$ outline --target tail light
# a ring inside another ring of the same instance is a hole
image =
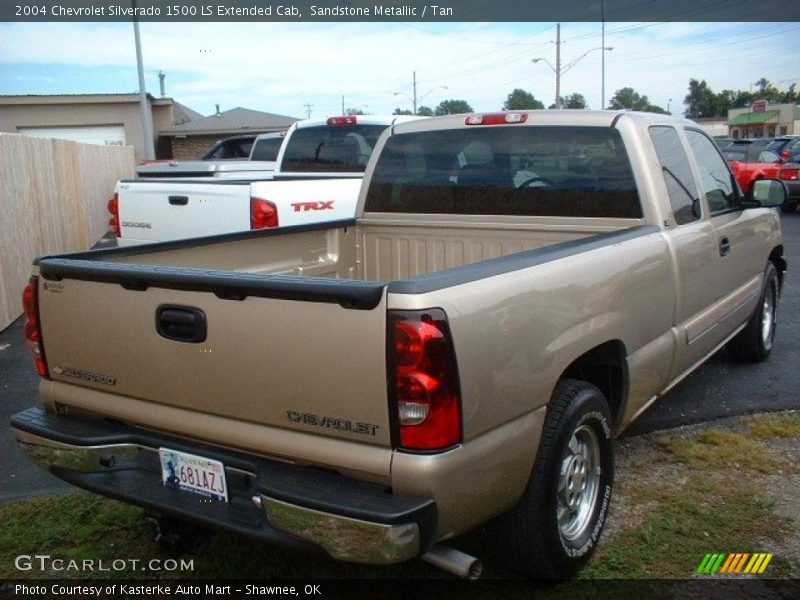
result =
[[[800,169],[781,169],[778,174],[779,179],[784,180],[791,180],[793,181],[798,179],[798,174],[800,171]]]
[[[526,113],[512,112],[505,112],[503,113],[480,114],[468,116],[465,120],[465,125],[492,125],[513,124],[526,123],[528,115]]]
[[[108,211],[111,215],[109,222],[110,229],[114,232],[117,237],[121,237],[121,231],[119,213],[118,193],[114,193],[112,197],[109,200],[107,206]]]
[[[327,120],[327,125],[331,126],[340,125],[352,125],[357,124],[357,117],[353,115],[347,115],[349,116],[332,117]]]
[[[461,416],[461,402],[456,358],[445,313],[438,308],[425,311],[391,311],[389,323],[390,344],[389,349],[389,369],[393,396],[395,401],[399,428],[399,444],[403,449],[428,451],[445,449],[460,442],[462,437]]]
[[[250,204],[251,228],[253,230],[278,227],[278,215],[277,210],[274,204],[265,200],[257,198],[251,198]]]
[[[24,327],[24,335],[27,345],[33,356],[37,371],[40,376],[45,377],[49,376],[46,362],[43,350],[38,305],[38,278],[31,277],[23,293],[23,307],[26,320]]]

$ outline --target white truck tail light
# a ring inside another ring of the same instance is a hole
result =
[[[108,211],[111,216],[109,220],[109,228],[114,232],[117,237],[121,237],[121,230],[119,214],[119,205],[118,194],[115,192],[109,200],[107,206]]]
[[[465,125],[492,125],[513,124],[526,123],[528,115],[526,113],[512,112],[505,112],[503,113],[477,114],[468,116],[465,120]]]
[[[423,311],[391,311],[389,322],[389,359],[390,393],[394,401],[397,414],[399,445],[402,449],[429,451],[443,450],[461,442],[461,400],[456,360],[446,316],[440,308]]]
[[[38,306],[38,277],[31,277],[23,292],[23,307],[26,320],[24,327],[24,336],[28,347],[33,357],[38,374],[42,377],[49,378],[48,370],[43,348]]]
[[[253,230],[278,227],[279,223],[277,209],[274,204],[266,200],[255,198],[251,198],[250,203],[251,229]]]

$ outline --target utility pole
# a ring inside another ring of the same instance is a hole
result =
[[[153,160],[155,157],[152,117],[152,112],[147,99],[145,84],[142,54],[138,21],[138,17],[134,16],[133,20],[136,53],[139,84],[139,93],[144,142],[144,160]],[[134,15],[136,14],[136,0],[131,0]]]
[[[416,73],[417,72],[413,71],[412,78],[413,102],[413,114],[417,116],[417,88]]]
[[[309,103],[307,103],[303,105],[305,107],[307,116],[307,119],[310,119],[311,113],[312,112],[311,110],[314,105]]]
[[[555,104],[557,110],[562,108],[560,92],[561,67],[560,58],[560,47],[561,43],[560,32],[560,23],[557,23],[556,52],[556,66],[555,70],[556,80],[556,88],[555,93],[556,95]]]
[[[606,48],[605,39],[605,25],[604,4],[604,0],[601,0],[601,10],[602,32],[602,39],[601,46],[603,49],[601,52],[601,93],[600,110],[605,110],[605,46]]]
[[[341,102],[341,114],[344,115],[345,113],[345,100],[344,95],[342,95]]]

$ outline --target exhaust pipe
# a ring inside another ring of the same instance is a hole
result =
[[[453,548],[437,545],[431,548],[428,552],[421,556],[422,560],[465,579],[476,580],[481,576],[483,567],[481,560]]]

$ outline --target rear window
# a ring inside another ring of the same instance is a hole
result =
[[[642,218],[642,210],[628,156],[618,130],[606,127],[518,126],[512,125],[411,133],[392,136],[382,151],[368,190],[365,212],[492,215]]]
[[[281,168],[285,172],[364,172],[367,163],[377,140],[388,125],[360,125],[356,124],[308,127],[296,129],[288,141]]]
[[[275,161],[279,150],[284,138],[282,137],[274,137],[276,138],[257,139],[252,153],[251,160],[256,161]]]
[[[747,148],[744,146],[729,146],[721,150],[724,156],[727,160],[746,161],[747,153]]]
[[[220,142],[201,158],[203,160],[248,159],[255,137],[239,139],[225,140]]]

